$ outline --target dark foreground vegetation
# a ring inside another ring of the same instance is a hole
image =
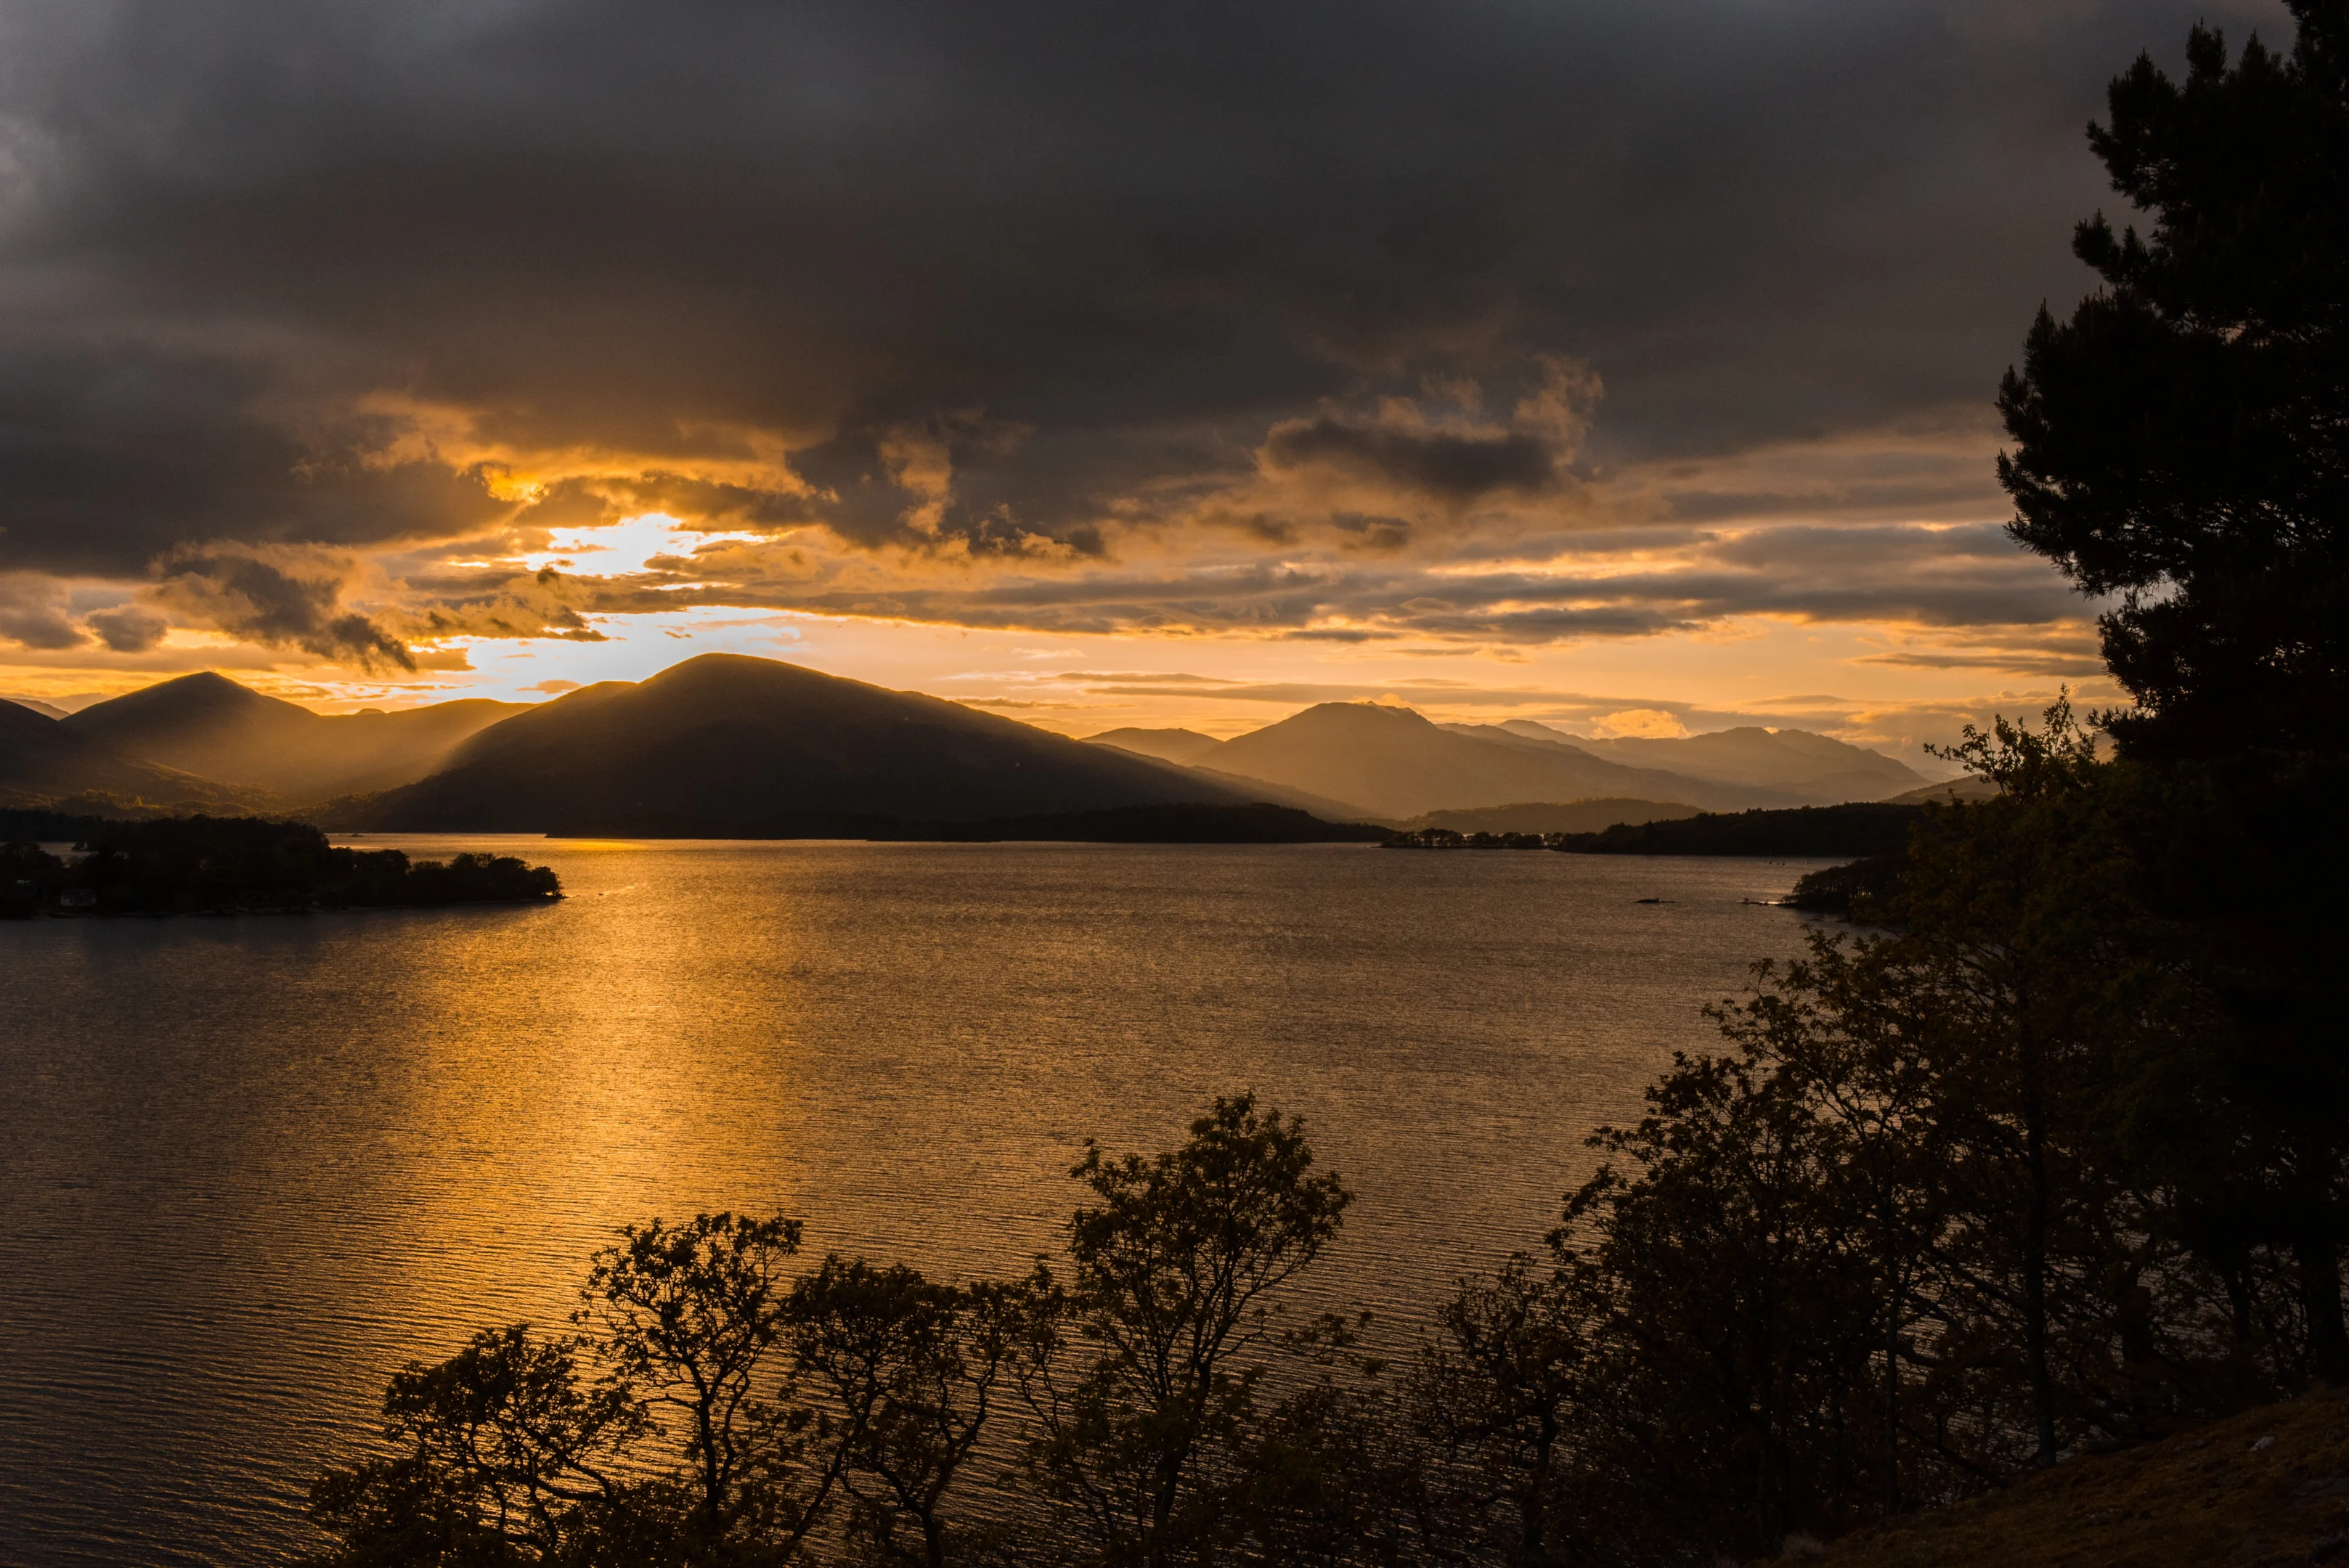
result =
[[[22,918],[38,913],[141,914],[538,903],[562,896],[554,872],[512,858],[460,853],[448,861],[412,861],[399,850],[365,851],[332,847],[320,830],[305,824],[246,818],[198,817],[141,821],[63,816],[48,811],[0,811],[0,915]],[[41,841],[71,843],[80,853],[69,859],[41,849]]]
[[[717,1215],[635,1228],[596,1260],[568,1327],[500,1327],[392,1384],[381,1453],[322,1478],[314,1499],[331,1564],[1542,1564],[1629,1568],[1744,1562],[1851,1536],[1930,1538],[1917,1513],[2034,1481],[2019,1498],[2055,1491],[2081,1456],[2133,1449],[2314,1387],[2349,1385],[2349,1057],[2340,990],[2349,968],[2349,0],[2291,0],[2301,35],[2289,58],[2194,32],[2183,84],[2143,63],[2116,82],[2094,145],[2150,232],[2083,224],[2075,247],[2106,284],[2062,323],[2044,314],[2002,394],[2015,536],[2102,600],[2105,656],[2136,706],[2099,719],[2114,754],[2060,702],[2037,728],[2000,721],[1955,752],[1997,795],[1908,817],[1896,873],[1846,878],[1862,928],[1816,932],[1801,962],[1757,966],[1750,993],[1718,1007],[1719,1046],[1675,1059],[1633,1125],[1595,1130],[1598,1171],[1565,1197],[1555,1230],[1440,1303],[1430,1339],[1390,1364],[1365,1357],[1360,1319],[1304,1320],[1278,1311],[1339,1233],[1350,1194],[1312,1161],[1301,1128],[1242,1097],[1216,1103],[1182,1148],[1151,1159],[1090,1153],[1060,1255],[1016,1279],[951,1284],[855,1258],[800,1263],[795,1222]],[[2081,1518],[1994,1561],[2061,1562],[2098,1522]],[[2172,1475],[2188,1489],[2273,1484],[2221,1455]]]

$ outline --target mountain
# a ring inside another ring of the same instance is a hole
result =
[[[1683,820],[1700,815],[1699,808],[1675,803],[1624,799],[1596,799],[1566,803],[1521,803],[1470,809],[1431,811],[1400,824],[1403,830],[1416,832],[1436,828],[1458,832],[1596,833],[1618,824],[1642,824],[1652,821]]]
[[[1599,739],[1570,736],[1534,720],[1513,720],[1493,727],[1537,743],[1567,745],[1589,755],[1628,766],[1664,769],[1713,783],[1768,789],[1822,804],[1881,799],[1929,784],[1924,776],[1880,753],[1806,731],[1745,727],[1678,738],[1629,738]]]
[[[1220,739],[1185,728],[1156,728],[1123,727],[1084,738],[1086,744],[1103,745],[1185,767],[1210,761],[1212,754],[1224,744]]]
[[[94,812],[111,814],[140,805],[215,811],[247,810],[254,803],[250,795],[189,774],[123,756],[104,743],[72,730],[66,724],[12,701],[0,701],[0,806],[45,807],[67,799]]]
[[[890,690],[775,661],[717,653],[689,659],[640,684],[609,682],[574,691],[482,731],[460,747],[442,773],[330,812],[336,827],[386,830],[480,830],[680,836],[808,836],[858,833],[886,822],[963,822],[1160,804],[1247,805],[1262,795],[1156,761],[1084,743],[935,697]]]
[[[529,705],[468,699],[398,711],[369,710],[331,717],[252,690],[210,672],[181,677],[81,709],[60,721],[69,730],[127,756],[236,785],[267,791],[284,804],[297,806],[341,795],[377,790],[415,781],[438,770],[462,741],[505,718],[529,711]]]
[[[1268,781],[1334,799],[1353,801],[1381,819],[1407,819],[1433,810],[1611,797],[1674,801],[1719,810],[1795,803],[1782,792],[1718,785],[1657,769],[1630,767],[1599,758],[1563,741],[1543,742],[1495,729],[1463,734],[1435,724],[1411,709],[1358,703],[1319,705],[1262,729],[1227,740],[1211,754],[1216,771]]]
[[[16,696],[0,698],[0,701],[10,702],[52,719],[61,719],[67,717],[67,710],[31,697]]]

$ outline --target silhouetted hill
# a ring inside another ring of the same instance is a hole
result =
[[[1226,741],[1211,755],[1216,771],[1262,779],[1360,805],[1373,815],[1400,820],[1434,810],[1605,797],[1682,801],[1715,810],[1781,801],[1772,792],[1712,784],[1671,773],[1609,763],[1568,744],[1526,739],[1497,731],[1491,735],[1457,733],[1406,708],[1355,703],[1319,704],[1267,727]]]
[[[472,737],[438,776],[364,800],[337,802],[324,817],[336,827],[386,830],[539,831],[640,836],[801,836],[818,819],[961,823],[1145,805],[1250,805],[1247,790],[1110,748],[1092,746],[935,697],[889,690],[775,661],[706,654],[638,684],[604,682],[540,706]]]
[[[16,696],[0,699],[23,707],[51,719],[61,719],[68,716],[67,710],[36,698]]]
[[[215,781],[123,756],[117,749],[15,702],[0,701],[0,806],[45,807],[68,798],[83,801],[109,815],[132,814],[141,803],[152,809],[204,810],[237,809],[253,804],[251,793],[223,787]]]
[[[1128,727],[1082,738],[1089,744],[1111,746],[1143,756],[1185,766],[1212,761],[1212,754],[1225,743],[1215,738],[1185,728],[1147,728]]]
[[[1675,738],[1628,738],[1599,739],[1569,736],[1537,721],[1516,720],[1495,727],[1538,743],[1568,745],[1590,755],[1627,766],[1662,769],[1713,783],[1766,789],[1819,804],[1878,799],[1925,785],[1928,780],[1909,767],[1880,753],[1823,736],[1791,728],[1775,730],[1751,726]]]
[[[1618,798],[1588,799],[1565,803],[1518,803],[1492,807],[1429,812],[1401,824],[1402,830],[1414,831],[1439,829],[1463,833],[1594,833],[1615,825],[1690,818],[1700,815],[1699,808],[1677,803]]]
[[[332,797],[411,783],[438,770],[463,740],[502,719],[529,711],[529,705],[467,699],[409,709],[328,716],[255,692],[213,672],[177,678],[84,708],[61,721],[66,727],[133,758],[233,784],[267,791],[284,804],[298,806]]]

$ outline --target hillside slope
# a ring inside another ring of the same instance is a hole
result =
[[[67,729],[132,758],[237,785],[265,790],[290,806],[416,781],[440,769],[460,744],[488,727],[530,709],[528,705],[470,698],[410,709],[328,716],[252,690],[219,674],[206,672],[168,681],[81,709],[60,721]]]
[[[2249,1412],[2163,1441],[2110,1455],[2078,1457],[2002,1492],[1947,1509],[1909,1515],[1801,1556],[1799,1562],[1836,1568],[2200,1568],[2221,1563],[2256,1568],[2349,1561],[2349,1390],[2335,1390]]]
[[[480,733],[457,751],[448,769],[420,782],[336,808],[326,819],[345,830],[515,831],[682,836],[823,836],[850,820],[958,822],[1162,804],[1246,805],[1259,798],[1240,788],[1110,748],[1093,746],[931,696],[892,691],[771,660],[714,653],[688,660],[640,684],[608,682],[568,694]]]

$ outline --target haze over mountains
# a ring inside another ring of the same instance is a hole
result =
[[[826,836],[913,823],[957,824],[1151,807],[1282,804],[1333,820],[1430,823],[1447,812],[1590,827],[1720,810],[1881,799],[1938,788],[1892,758],[1821,736],[1748,727],[1678,739],[1585,740],[1527,720],[1491,726],[1438,724],[1399,706],[1324,703],[1227,741],[1182,729],[1121,729],[1079,741],[939,698],[885,689],[771,660],[710,654],[638,683],[606,682],[534,706],[468,699],[400,711],[322,716],[211,674],[181,677],[59,717],[0,702],[0,804],[44,804],[72,797],[85,808],[293,811],[345,830],[517,831],[680,836]]]
[[[1562,745],[1626,765],[1670,770],[1713,782],[1780,789],[1824,804],[1876,799],[1927,784],[1923,776],[1891,758],[1829,738],[1799,730],[1743,727],[1691,737],[1591,738],[1572,736],[1536,721],[1517,720],[1493,727],[1520,738]]]
[[[328,716],[252,690],[210,672],[185,676],[83,708],[57,721],[62,728],[129,756],[233,786],[264,791],[285,806],[302,806],[335,796],[394,788],[435,773],[462,741],[500,720],[530,711],[530,705],[471,698],[409,709]]]
[[[142,800],[194,810],[247,810],[258,803],[247,794],[206,779],[126,756],[102,742],[69,730],[58,720],[12,701],[0,701],[0,807],[43,807],[67,801],[100,808],[119,800]]]

